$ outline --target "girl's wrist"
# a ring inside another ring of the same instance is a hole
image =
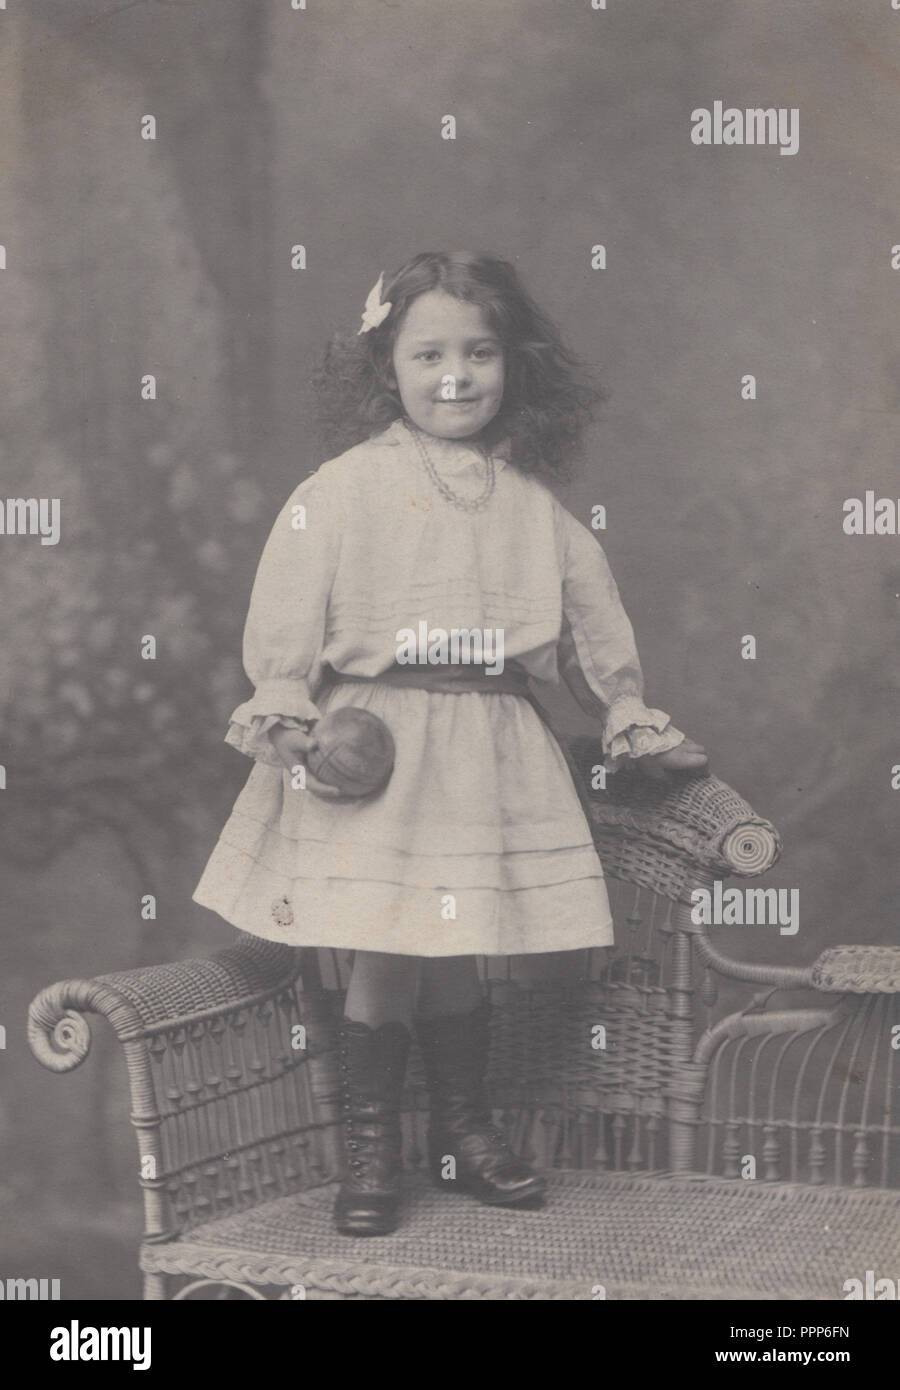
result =
[[[278,716],[278,725],[289,728],[298,728],[308,733],[313,725],[317,722],[315,718],[303,718],[291,716]]]

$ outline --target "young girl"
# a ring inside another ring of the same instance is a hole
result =
[[[334,1211],[340,1232],[383,1234],[397,1225],[400,1149],[399,1103],[413,1027],[421,1044],[430,1096],[429,1158],[435,1176],[456,1169],[447,1186],[496,1205],[534,1205],[542,1200],[543,1179],[514,1155],[492,1120],[483,1089],[490,1021],[474,958],[609,945],[614,937],[602,870],[565,756],[528,696],[528,679],[565,680],[586,712],[600,720],[607,770],[633,759],[652,777],[704,769],[704,751],[643,702],[643,682],[632,631],[603,553],[591,532],[561,506],[543,480],[561,475],[588,420],[592,394],[552,326],[524,291],[511,264],[485,255],[427,253],[415,257],[370,293],[356,338],[333,344],[318,380],[321,411],[349,447],[296,487],[273,525],[253,587],[244,640],[244,663],[256,693],[234,711],[226,740],[256,761],[193,897],[245,931],[280,942],[351,949],[355,953],[340,1036],[347,1170]],[[397,747],[393,774],[382,792],[352,801],[306,772],[306,789],[294,789],[291,771],[315,747],[315,721],[345,705],[366,708],[387,723]],[[482,663],[446,665],[446,646],[419,653],[418,663],[397,662],[404,639],[422,623],[429,634],[466,630],[481,636]]]

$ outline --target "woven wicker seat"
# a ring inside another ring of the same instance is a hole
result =
[[[830,1299],[842,1297],[842,1279],[867,1268],[896,1268],[896,1192],[777,1184],[749,1186],[707,1177],[605,1175],[564,1171],[551,1174],[547,1203],[541,1211],[511,1213],[479,1206],[467,1197],[440,1194],[421,1173],[408,1177],[401,1228],[391,1236],[369,1242],[361,1253],[357,1242],[335,1234],[331,1218],[335,1184],[279,1199],[205,1225],[171,1245],[145,1246],[140,1260],[144,1271],[180,1273],[189,1268],[197,1278],[273,1287],[272,1296],[332,1296],[399,1299]]]
[[[691,921],[691,890],[727,876],[762,874],[779,858],[780,838],[733,790],[712,776],[659,786],[620,774],[600,793],[589,787],[597,744],[575,739],[568,750],[610,884],[617,923],[617,949],[568,953],[553,978],[523,979],[504,960],[486,962],[486,983],[493,1007],[489,1094],[518,1149],[550,1173],[550,1200],[542,1211],[506,1213],[430,1187],[421,1172],[428,1104],[419,1054],[413,1049],[404,1102],[405,1219],[393,1236],[367,1240],[338,1237],[329,1214],[341,1161],[336,1075],[336,1025],[342,1011],[345,964],[331,953],[289,948],[244,935],[215,956],[59,983],[41,991],[30,1008],[28,1041],[44,1066],[63,1073],[83,1062],[90,1048],[89,1011],[105,1015],[123,1046],[131,1085],[131,1120],[137,1135],[146,1226],[140,1257],[147,1299],[191,1297],[216,1284],[256,1297],[587,1299],[608,1298],[842,1298],[845,1278],[894,1275],[900,1239],[898,1128],[894,1118],[900,1060],[890,1041],[900,1019],[897,950],[884,947],[839,946],[806,967],[742,962],[724,950],[719,932]],[[719,981],[746,991],[744,1006],[729,1013],[718,1008]]]

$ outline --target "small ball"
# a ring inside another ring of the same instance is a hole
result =
[[[392,773],[395,754],[395,744],[389,728],[381,718],[365,709],[349,706],[327,713],[315,724],[313,732],[317,745],[306,759],[309,772],[322,782],[335,787],[345,796],[357,798],[369,795],[383,788]]]

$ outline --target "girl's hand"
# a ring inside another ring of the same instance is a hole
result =
[[[306,758],[311,751],[318,746],[314,731],[307,733],[301,728],[280,723],[269,730],[269,739],[285,767],[291,772],[299,764],[306,768]],[[306,773],[306,788],[322,798],[333,801],[345,800],[338,788],[322,782],[313,776],[307,768]]]
[[[668,774],[693,775],[700,775],[708,772],[708,759],[702,746],[690,739],[686,738],[681,744],[666,752],[640,757],[636,761],[643,774],[652,780],[663,782],[671,779]]]

